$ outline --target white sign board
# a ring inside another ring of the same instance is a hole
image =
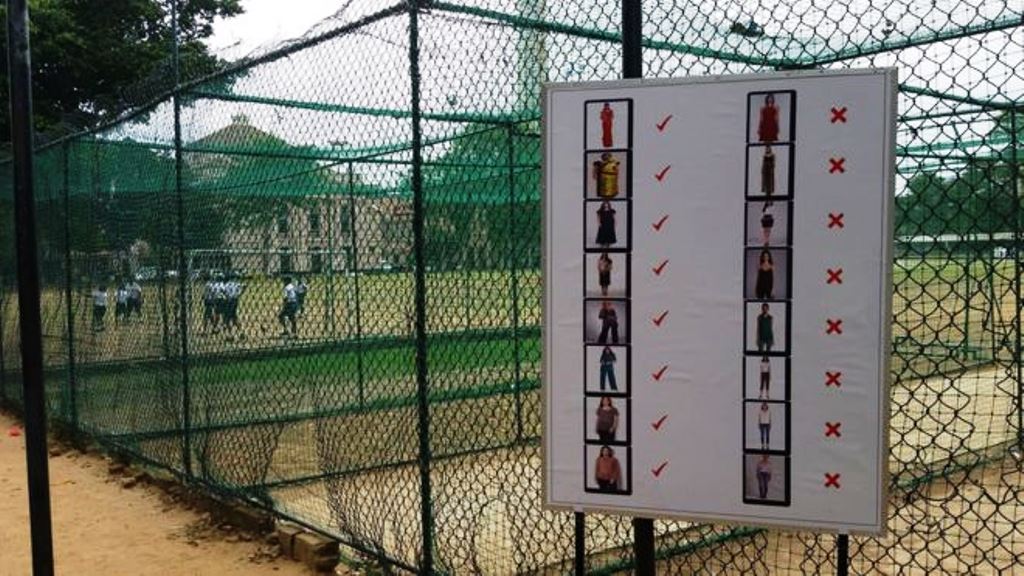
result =
[[[631,81],[547,86],[544,96],[545,144],[545,500],[550,507],[866,533],[881,533],[885,523],[889,344],[891,288],[890,265],[896,75],[894,69],[723,77],[678,81]]]

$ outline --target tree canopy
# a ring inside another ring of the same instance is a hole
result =
[[[142,103],[173,85],[171,0],[29,0],[32,55],[34,120],[37,133],[68,133],[93,126],[132,105]],[[179,8],[179,39],[182,77],[195,77],[214,71],[219,65],[219,60],[209,52],[202,41],[212,35],[214,18],[242,14],[241,0],[177,0]],[[6,78],[0,85],[0,99],[4,112],[0,117],[0,142],[9,142],[7,59],[0,60],[0,74]],[[6,27],[0,27],[0,41],[6,46]],[[0,6],[0,18],[6,19],[6,5]]]

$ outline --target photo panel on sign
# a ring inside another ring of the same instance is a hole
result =
[[[630,254],[620,252],[587,252],[585,256],[585,292],[587,297],[601,297],[624,298],[629,297],[630,271]]]
[[[632,125],[632,100],[626,99],[613,99],[611,100],[589,101],[585,103],[585,146],[587,150],[609,149],[616,148],[623,149],[632,147],[631,135]]]
[[[608,395],[601,396],[588,396],[585,400],[585,424],[586,428],[585,437],[588,442],[612,445],[627,445],[630,441],[631,436],[630,419],[630,400]]]
[[[626,199],[631,197],[631,153],[626,150],[587,151],[584,156],[585,172],[584,190],[586,198],[595,200],[606,199]]]
[[[790,501],[789,478],[790,474],[788,457],[783,455],[777,455],[760,452],[745,452],[743,456],[743,501],[748,504],[788,506]]]
[[[613,494],[628,494],[632,493],[631,476],[632,467],[631,456],[631,449],[627,446],[618,446],[596,443],[588,443],[584,445],[584,474],[585,491]]]
[[[630,363],[631,355],[629,347],[621,345],[592,345],[586,347],[585,356],[585,393],[599,393],[611,396],[627,396],[630,391]]]
[[[784,402],[748,400],[744,402],[744,449],[749,450],[755,450],[784,453],[789,450],[789,421],[788,404]]]
[[[752,400],[775,400],[782,401],[789,400],[789,358],[782,356],[773,356],[750,354],[743,357],[744,367],[744,398]]]
[[[748,95],[748,143],[765,143],[769,144],[790,142],[793,140],[795,117],[795,93],[791,91],[779,91],[775,92],[753,92]]]
[[[744,278],[745,286],[744,295],[745,299],[770,300],[778,300],[790,298],[790,248],[746,248],[745,253],[745,263]]]
[[[747,147],[746,156],[746,199],[751,200],[772,200],[789,199],[792,195],[793,173],[792,169],[793,155],[792,145],[788,144],[781,145],[751,145]]]
[[[749,246],[785,246],[790,244],[790,201],[777,201],[759,200],[757,201],[747,201],[746,206],[747,214],[745,244]]]
[[[585,247],[589,250],[623,251],[630,248],[630,202],[626,200],[588,200],[584,203],[585,233]]]
[[[584,341],[588,344],[605,344],[612,345],[629,343],[629,301],[621,299],[585,299],[584,304]]]
[[[745,305],[745,352],[773,355],[779,355],[788,353],[789,347],[789,306],[787,302],[773,301],[747,301]]]

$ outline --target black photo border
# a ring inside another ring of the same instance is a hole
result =
[[[583,368],[583,388],[584,396],[609,396],[619,398],[631,398],[632,384],[632,348],[631,344],[598,344],[584,343]],[[619,386],[626,391],[616,392],[593,392],[588,390],[589,380],[587,367],[587,350],[590,348],[603,348],[606,346],[616,349],[625,349],[626,368],[624,371],[624,378],[625,386]]]
[[[633,230],[632,222],[633,218],[633,208],[632,199],[585,199],[584,203],[583,218],[583,243],[584,253],[603,252],[627,252],[632,252]],[[590,209],[591,204],[599,205],[604,202],[608,202],[613,205],[620,204],[626,204],[629,218],[623,218],[617,222],[625,223],[626,231],[626,245],[610,248],[589,246],[587,219],[597,214],[595,209],[592,213]]]
[[[766,246],[762,244],[746,244],[747,232],[746,227],[749,222],[751,212],[761,212],[760,206],[769,201],[764,197],[759,200],[746,200],[745,205],[744,228],[744,245],[746,248],[759,247],[777,248],[786,247],[792,247],[793,223],[793,202],[791,198],[779,200],[772,200],[772,204],[786,204],[787,226],[785,243],[781,244],[770,244]]]
[[[788,143],[793,144],[796,140],[796,119],[798,107],[797,104],[797,90],[788,89],[786,90],[772,90],[747,92],[747,108],[745,122],[745,140],[748,145],[757,144],[784,144]],[[790,95],[791,108],[790,112],[789,133],[790,139],[783,141],[779,141],[775,143],[765,143],[752,141],[750,137],[753,119],[751,115],[753,108],[753,102],[756,96],[765,96],[771,94],[786,94]]]
[[[625,325],[626,328],[621,335],[622,339],[619,344],[622,345],[628,345],[632,343],[632,319],[631,298],[606,298],[598,297],[594,298],[588,297],[583,298],[583,341],[584,345],[590,345],[601,346],[612,343],[605,343],[591,342],[586,340],[586,310],[588,302],[600,302],[607,301],[624,303],[626,311],[626,318],[624,322],[620,321],[620,325]]]
[[[587,148],[588,136],[588,122],[587,109],[592,104],[597,104],[623,102],[627,102],[627,142],[625,150],[631,150],[633,146],[634,107],[632,98],[610,98],[608,99],[589,99],[584,101],[583,106],[583,147],[586,152],[598,152],[624,150],[623,148]]]
[[[633,176],[633,160],[632,149],[615,148],[611,149],[585,150],[583,158],[583,196],[585,200],[627,200],[632,199],[633,192],[632,188]],[[588,156],[595,154],[602,154],[607,152],[612,153],[623,153],[626,155],[625,170],[625,190],[617,196],[612,198],[604,198],[599,196],[591,197],[587,196],[587,183],[590,177],[589,162]]]
[[[791,455],[787,454],[780,454],[756,450],[744,450],[741,462],[741,490],[742,500],[744,504],[764,506],[787,507],[791,506]],[[746,476],[745,471],[746,456],[751,455],[762,455],[767,453],[771,456],[775,456],[783,458],[785,463],[785,473],[784,498],[782,501],[770,500],[765,500],[747,497],[745,488]]]
[[[773,356],[769,353],[768,358],[782,358],[784,361],[784,369],[783,369],[785,381],[784,390],[784,399],[771,401],[791,402],[791,354]],[[744,401],[751,400],[760,401],[757,399],[749,398],[746,394],[746,389],[750,383],[747,374],[747,361],[754,358],[758,363],[765,354],[761,353],[744,353],[742,360],[742,367],[743,371],[742,382],[742,397]],[[758,380],[756,383],[758,388],[760,384]]]
[[[586,444],[595,444],[608,445],[614,447],[629,447],[632,443],[632,427],[633,425],[631,397],[620,398],[609,394],[591,393],[584,394],[584,439]],[[624,439],[608,443],[602,442],[598,439],[593,439],[588,437],[589,433],[587,422],[589,410],[585,402],[592,398],[601,398],[606,396],[612,398],[624,401],[625,405],[626,420],[625,435]]]
[[[791,402],[778,400],[752,400],[744,398],[743,403],[742,418],[741,418],[743,441],[743,448],[745,452],[757,453],[761,454],[766,453],[779,456],[788,456],[791,452]],[[748,404],[760,404],[767,403],[771,405],[783,405],[785,409],[785,447],[781,450],[765,450],[751,449],[747,448],[746,408]]]
[[[760,300],[751,299],[744,299],[743,304],[744,317],[743,338],[743,356],[750,355],[776,357],[789,357],[791,354],[791,329],[792,301],[788,299]],[[747,342],[746,335],[751,328],[749,323],[748,304],[758,304],[758,308],[762,303],[767,303],[771,305],[778,304],[785,304],[785,311],[786,341],[784,350],[774,350],[770,352],[765,352],[747,348]]]
[[[584,474],[583,483],[585,493],[601,494],[613,496],[632,496],[634,486],[633,479],[633,461],[632,446],[628,445],[623,446],[594,442],[584,441],[583,448]],[[624,450],[627,455],[627,461],[625,467],[625,473],[628,489],[611,492],[605,491],[598,488],[591,488],[588,484],[589,473],[591,470],[591,463],[587,461],[587,446],[607,446],[614,448],[618,450]],[[787,487],[787,497],[788,495],[788,485]]]
[[[783,143],[771,144],[771,146],[782,148],[784,147],[789,149],[788,159],[787,188],[788,192],[784,195],[777,194],[770,196],[762,194],[751,194],[750,169],[750,162],[751,150],[757,148],[764,148],[770,146],[766,144],[748,144],[745,150],[744,169],[744,187],[745,199],[748,201],[764,201],[769,199],[787,201],[792,201],[795,195],[795,176],[794,172],[795,162],[795,145],[791,142]]]
[[[770,303],[779,302],[784,302],[789,303],[792,299],[793,256],[792,246],[787,245],[786,246],[752,247],[748,246],[744,247],[743,266],[743,281],[744,303],[755,302],[766,302]],[[749,282],[748,255],[752,252],[759,252],[766,249],[770,251],[781,251],[786,253],[787,263],[786,277],[785,277],[787,297],[783,298],[760,299],[749,297],[746,292]],[[746,232],[744,229],[744,236]]]

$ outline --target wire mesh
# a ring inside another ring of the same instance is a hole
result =
[[[170,95],[99,129],[48,144],[36,156],[47,403],[53,420],[217,492],[242,498],[335,536],[398,570],[494,574],[572,571],[575,517],[543,510],[540,501],[540,87],[544,82],[613,79],[620,71],[619,10],[613,3],[488,0],[381,4],[353,1],[299,41],[257,53],[216,75],[184,84]],[[676,77],[805,68],[900,67],[890,456],[891,506],[885,538],[851,537],[851,567],[855,573],[993,573],[1011,570],[1024,550],[1019,466],[1010,453],[1021,435],[1019,134],[1022,6],[994,1],[902,0],[886,4],[659,0],[644,3],[644,69],[648,76]],[[835,536],[660,520],[654,524],[660,573],[820,573],[835,570]],[[0,403],[17,408],[22,397],[11,225],[0,226]],[[633,569],[629,520],[590,514],[583,520],[586,571],[609,574]],[[11,223],[10,165],[0,164],[0,214]],[[175,146],[173,98],[179,98],[182,145]],[[417,372],[417,351],[425,351],[426,377]],[[417,217],[423,224],[422,246],[416,240]],[[417,330],[418,300],[426,323]]]

